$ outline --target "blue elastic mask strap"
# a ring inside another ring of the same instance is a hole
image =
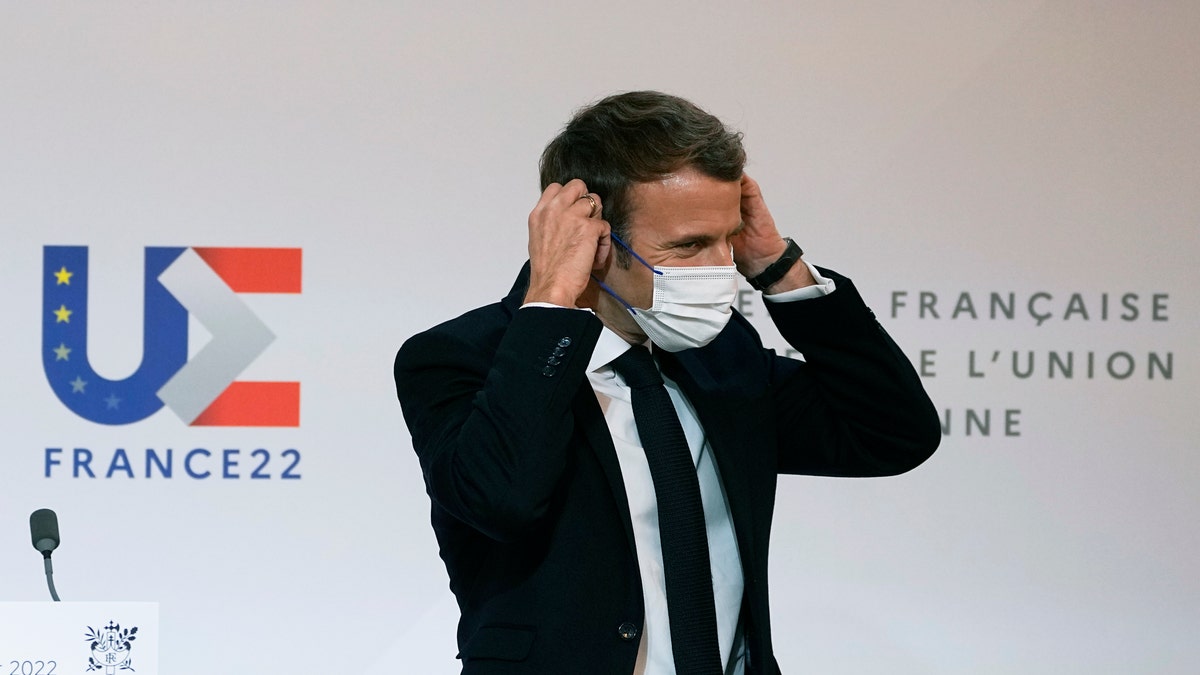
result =
[[[590,277],[594,281],[606,292],[621,304],[632,314],[637,314],[636,309],[612,290],[609,286],[592,274]]]
[[[597,283],[602,289],[615,299],[622,305],[632,314],[637,314],[637,310],[602,281],[593,274],[590,278]],[[643,259],[618,237],[614,234],[610,232],[610,238],[634,257],[639,262],[656,274],[660,275],[664,272],[657,270]]]
[[[635,252],[629,246],[613,233],[610,232],[610,239],[619,245],[635,258],[638,261],[657,275],[663,275],[662,271],[656,269],[642,258]]]

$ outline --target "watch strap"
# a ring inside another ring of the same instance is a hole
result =
[[[755,290],[764,291],[782,279],[803,255],[803,250],[788,236],[783,240],[787,243],[787,247],[780,257],[759,274],[752,278],[748,278],[748,282]]]

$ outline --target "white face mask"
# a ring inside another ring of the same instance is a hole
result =
[[[613,240],[628,251],[639,262],[654,272],[652,306],[648,309],[635,308],[597,279],[597,283],[631,312],[634,320],[656,346],[671,353],[707,345],[723,330],[732,315],[732,306],[737,294],[737,272],[735,266],[671,267],[651,266],[616,237],[610,235]]]

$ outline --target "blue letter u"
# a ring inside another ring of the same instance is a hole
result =
[[[49,382],[56,395],[73,412],[93,422],[113,425],[133,423],[144,419],[164,406],[155,393],[187,360],[187,311],[158,281],[158,277],[186,249],[177,247],[146,247],[145,256],[143,349],[142,362],[132,375],[120,381],[108,380],[96,374],[87,356],[88,278],[88,248],[84,246],[45,246],[43,267],[43,364]]]

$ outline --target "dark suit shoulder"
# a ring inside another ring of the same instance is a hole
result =
[[[397,366],[427,351],[430,346],[452,342],[459,346],[464,346],[485,351],[494,349],[501,339],[512,315],[501,303],[497,302],[474,309],[413,335],[402,344],[397,355]]]

